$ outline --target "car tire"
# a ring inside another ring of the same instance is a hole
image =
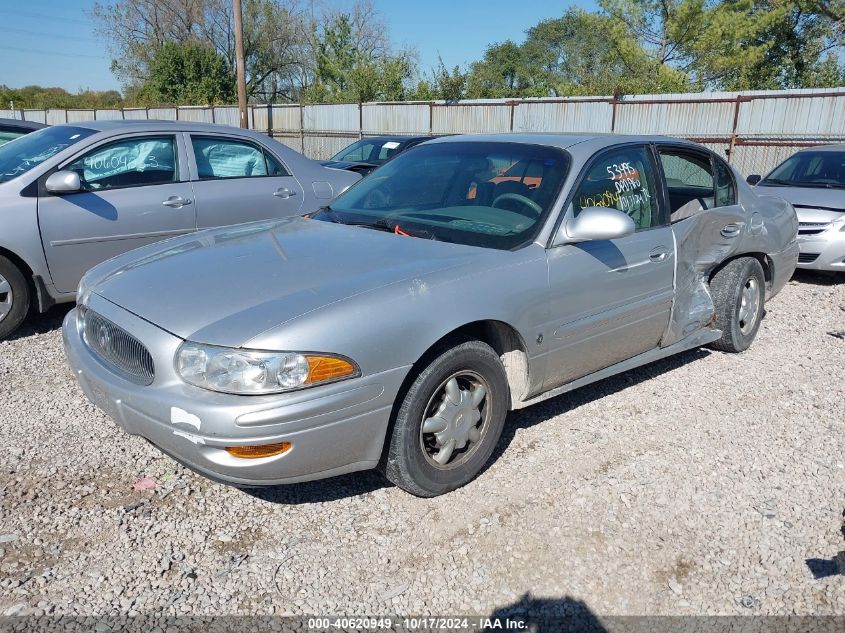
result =
[[[15,264],[5,257],[0,256],[0,340],[3,340],[17,329],[25,319],[30,307],[30,288],[24,275]]]
[[[436,351],[428,357],[434,357],[415,377],[407,390],[395,415],[393,428],[382,469],[388,479],[403,490],[420,497],[434,497],[463,486],[474,478],[487,463],[501,435],[508,409],[509,387],[503,366],[496,352],[484,342],[469,340]]]
[[[756,258],[745,257],[732,260],[717,271],[710,281],[710,288],[715,308],[716,324],[722,331],[722,337],[710,345],[713,349],[735,353],[748,349],[756,335],[764,314],[765,288],[765,278],[762,266]]]

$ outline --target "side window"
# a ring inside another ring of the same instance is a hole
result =
[[[648,153],[644,147],[625,147],[602,154],[589,168],[573,199],[575,216],[583,209],[589,207],[612,207],[627,213],[633,220],[638,230],[651,228],[660,225],[659,207],[656,192],[655,179]]]
[[[64,168],[78,173],[84,189],[91,191],[100,191],[114,188],[152,185],[175,182],[177,178],[177,167],[175,141],[173,137],[144,137],[120,140],[97,148],[74,161]]]
[[[370,159],[370,156],[375,146],[373,143],[362,143],[347,153],[341,156],[339,160],[354,161],[365,161]]]
[[[192,137],[192,144],[200,180],[215,179],[261,177],[268,175],[268,165],[262,150],[250,143],[226,138]]]
[[[283,164],[274,157],[265,151],[264,153],[266,159],[268,175],[273,176],[290,176],[290,174]]]
[[[714,189],[714,181],[710,156],[707,154],[683,150],[659,149],[659,154],[666,181],[670,206],[670,221],[676,222],[715,206]]]
[[[715,204],[717,207],[734,205],[736,202],[736,190],[733,176],[730,169],[722,160],[715,159],[716,173],[716,187]]]

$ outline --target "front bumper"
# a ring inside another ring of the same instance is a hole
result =
[[[375,467],[380,459],[394,399],[409,368],[398,368],[387,372],[291,393],[268,396],[240,396],[211,392],[186,384],[176,375],[172,360],[181,339],[94,295],[89,307],[134,335],[148,347],[155,361],[156,375],[152,385],[140,386],[129,382],[104,365],[90,350],[79,332],[76,308],[64,320],[63,335],[67,358],[86,396],[128,433],[144,437],[168,455],[211,479],[244,487],[283,484],[322,478]],[[292,449],[281,455],[255,459],[236,458],[223,449],[228,446],[269,444],[290,441]]]
[[[838,222],[828,229],[821,233],[813,235],[799,235],[798,239],[800,250],[798,268],[811,270],[834,271],[840,271],[845,272],[845,231],[841,230],[845,224]]]

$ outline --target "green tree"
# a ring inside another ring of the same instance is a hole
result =
[[[137,93],[137,99],[141,104],[152,105],[165,103],[178,105],[231,103],[236,100],[236,90],[235,79],[231,72],[225,59],[210,48],[196,43],[187,43],[165,42],[156,52],[150,63],[148,77]]]
[[[468,74],[464,72],[456,64],[451,71],[444,65],[443,58],[439,58],[437,67],[427,76],[420,79],[415,89],[408,94],[408,100],[437,100],[456,101],[466,97]]]
[[[4,85],[0,85],[0,101],[6,108],[11,101],[17,108],[47,109],[52,108],[118,108],[124,105],[124,100],[120,93],[114,90],[102,91],[82,90],[75,94],[70,93],[62,88],[32,85],[17,89],[10,88]]]
[[[412,75],[413,66],[410,56],[403,52],[393,54],[386,50],[361,45],[360,36],[351,16],[347,14],[335,15],[314,37],[315,65],[313,82],[305,91],[305,99],[314,102],[338,102],[349,101],[360,102],[380,100],[405,100],[407,92],[405,85]]]
[[[845,69],[831,52],[842,45],[831,21],[815,10],[814,5],[806,0],[756,0],[750,7],[746,5],[744,14],[740,17],[749,25],[733,37],[732,57],[720,57],[720,74],[714,73],[717,85],[729,89],[767,89],[841,86]],[[730,6],[726,4],[713,11],[717,15],[728,12]],[[697,64],[706,71],[707,65],[702,58]],[[729,20],[735,16],[729,15],[723,20]]]
[[[598,0],[603,11],[620,25],[661,68],[668,68],[688,74],[695,86],[733,90],[811,87],[823,82],[828,85],[842,75],[842,69],[828,53],[842,45],[841,33],[842,23],[835,20],[843,8],[842,0],[718,0],[712,3],[701,0]]]
[[[112,58],[112,71],[128,91],[138,88],[147,80],[153,60],[159,49],[166,43],[199,44],[212,49],[226,61],[231,73],[235,73],[234,26],[231,0],[112,0],[95,3],[91,13],[97,33],[107,42]],[[247,89],[249,97],[268,101],[293,100],[308,81],[310,53],[308,17],[295,0],[243,0],[243,26]]]
[[[570,9],[560,18],[544,20],[528,30],[525,42],[519,45],[509,41],[489,47],[482,59],[471,66],[467,95],[474,98],[531,97],[623,94],[649,92],[672,92],[687,91],[692,87],[687,73],[660,63],[649,54],[623,23],[607,15],[592,13],[579,9]]]

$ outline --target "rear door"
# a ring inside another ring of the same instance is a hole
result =
[[[74,292],[83,274],[96,264],[129,250],[175,235],[195,231],[196,223],[193,190],[189,181],[183,142],[180,134],[139,134],[110,139],[88,148],[59,167],[79,173],[82,184],[81,192],[59,195],[47,194],[42,183],[50,173],[42,176],[38,204],[38,214],[43,246],[53,283],[60,292]]]
[[[673,296],[674,246],[660,191],[659,173],[650,147],[640,144],[613,147],[597,155],[584,170],[574,191],[567,214],[576,215],[586,207],[612,207],[624,211],[633,219],[637,229],[633,235],[618,240],[599,240],[556,246],[547,251],[552,322],[546,389],[550,389],[657,347],[668,325]]]
[[[197,223],[199,228],[223,226],[259,220],[281,218],[298,214],[303,204],[304,193],[300,184],[280,158],[252,139],[230,135],[208,134],[190,134],[186,136],[191,151],[192,182],[197,199]]]
[[[707,277],[715,266],[736,251],[744,235],[762,231],[762,218],[757,214],[750,217],[739,203],[734,174],[724,161],[709,151],[686,145],[659,144],[657,150],[662,171],[665,175],[666,195],[670,208],[670,218],[677,249],[676,280],[677,289],[670,326],[663,342],[664,346],[672,344],[708,325],[713,320],[714,310]]]

